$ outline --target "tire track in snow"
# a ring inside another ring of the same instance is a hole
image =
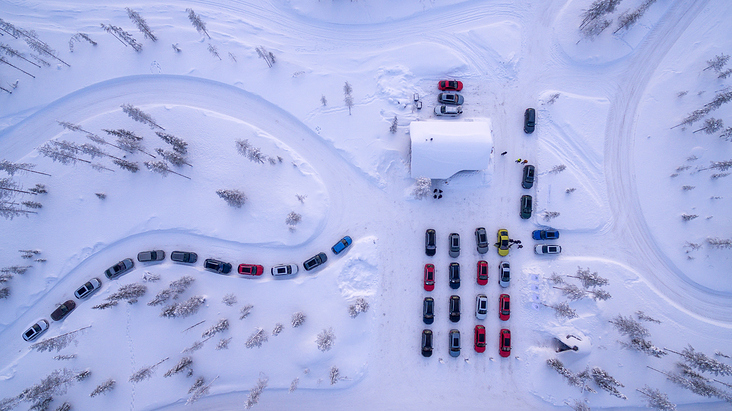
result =
[[[635,182],[634,155],[633,147],[635,127],[639,103],[650,80],[667,53],[707,4],[708,0],[688,0],[671,6],[666,16],[650,34],[628,63],[630,68],[611,105],[606,136],[606,171],[610,204],[614,211],[612,224],[620,238],[628,238],[628,256],[635,256],[635,265],[655,289],[678,307],[702,319],[729,327],[732,319],[732,294],[711,290],[694,282],[672,263],[655,241],[642,213]]]

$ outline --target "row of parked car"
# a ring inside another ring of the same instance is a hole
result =
[[[438,82],[438,89],[447,92],[438,94],[438,101],[440,104],[435,107],[434,112],[437,116],[457,117],[462,114],[463,111],[461,105],[463,104],[464,100],[463,96],[457,93],[463,89],[463,82],[455,80],[442,80]]]
[[[497,242],[495,245],[500,256],[508,256],[510,241],[507,229],[499,229],[497,233]],[[489,248],[486,229],[483,227],[478,227],[475,231],[476,246],[478,253],[485,254]],[[434,229],[427,229],[425,236],[425,252],[427,256],[434,256],[436,253],[436,233]],[[449,247],[448,252],[450,257],[455,258],[459,257],[461,248],[460,235],[457,233],[451,233],[448,238]]]
[[[430,292],[434,290],[435,284],[435,268],[434,264],[427,263],[424,268],[424,290]],[[461,283],[460,276],[460,264],[456,262],[452,262],[449,266],[449,284],[451,289],[458,289]],[[486,285],[489,277],[488,268],[488,264],[484,259],[477,262],[476,279],[477,285]],[[499,273],[498,282],[504,288],[509,286],[510,282],[510,264],[506,261],[500,261],[498,268]]]
[[[449,300],[449,317],[450,321],[456,323],[460,321],[461,315],[461,301],[459,295],[452,295]],[[423,301],[423,322],[428,325],[434,323],[435,311],[435,306],[433,297],[425,297]],[[475,317],[479,320],[483,320],[487,317],[488,309],[488,297],[484,294],[479,294],[476,296],[475,311]],[[498,312],[500,320],[505,321],[509,320],[510,316],[510,296],[507,294],[501,294],[499,297],[499,307]]]
[[[499,335],[499,354],[502,358],[510,356],[511,350],[511,334],[509,329],[501,329]],[[481,353],[485,352],[486,348],[486,331],[484,325],[476,325],[474,329],[474,348],[476,352]],[[456,329],[449,330],[449,352],[452,357],[459,357],[461,349],[461,342],[460,331]],[[433,350],[433,332],[427,328],[422,331],[422,337],[421,352],[424,357],[431,357]]]
[[[120,277],[134,268],[134,261],[130,258],[126,258],[104,271],[104,275],[111,280]],[[102,281],[96,277],[91,279],[74,291],[75,299],[84,300],[101,287]],[[25,341],[35,340],[49,328],[49,322],[42,318],[26,330],[22,335]],[[76,307],[76,303],[72,300],[67,300],[53,311],[50,316],[53,321],[60,321],[70,314]],[[233,266],[229,263],[214,259],[205,259],[204,268],[211,271],[223,274],[229,274]],[[164,261],[166,254],[164,250],[151,250],[138,253],[137,258],[138,262],[149,262]],[[180,251],[173,251],[170,256],[172,261],[181,263],[194,264],[198,259],[196,252]],[[273,276],[292,275],[298,272],[298,264],[283,264],[272,267],[271,272]],[[326,254],[321,252],[302,263],[305,270],[309,271],[323,264],[328,260]],[[247,264],[240,264],[238,268],[239,274],[257,276],[261,275],[264,271],[263,265]],[[331,249],[335,255],[340,254],[353,243],[351,237],[345,236],[334,245]]]

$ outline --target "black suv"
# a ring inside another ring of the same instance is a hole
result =
[[[522,219],[528,219],[531,217],[533,205],[532,201],[532,197],[529,195],[523,195],[521,198],[521,202],[520,215]]]
[[[436,234],[434,229],[427,229],[425,236],[425,251],[427,256],[434,256],[436,252]]]
[[[452,295],[450,298],[449,311],[449,318],[451,322],[458,322],[460,319],[460,297],[456,295]]]
[[[307,272],[323,264],[327,261],[327,258],[326,254],[321,252],[307,260],[303,263],[303,266]]]
[[[450,288],[454,289],[458,289],[460,286],[460,267],[459,263],[454,262],[449,265],[449,280]]]
[[[422,333],[422,355],[425,357],[431,357],[433,349],[432,345],[433,345],[432,341],[433,337],[432,330],[424,329]]]
[[[522,187],[525,189],[529,189],[532,188],[534,182],[535,174],[535,166],[526,164],[523,169]]]
[[[425,297],[423,303],[423,322],[426,324],[432,324],[434,320],[434,299],[431,297]]]
[[[232,265],[229,263],[214,259],[206,259],[204,262],[204,268],[211,271],[222,274],[226,274],[231,273]]]
[[[527,108],[525,112],[524,119],[524,129],[525,133],[530,134],[534,132],[535,126],[535,117],[536,117],[534,108]]]

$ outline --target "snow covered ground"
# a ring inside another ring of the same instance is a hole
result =
[[[677,372],[677,353],[655,358],[621,346],[627,340],[608,321],[642,311],[661,323],[643,322],[655,346],[680,352],[689,345],[726,365],[732,352],[732,290],[730,249],[712,247],[706,239],[732,237],[730,178],[709,166],[732,157],[730,142],[699,130],[703,121],[674,129],[687,115],[728,90],[731,82],[704,68],[713,56],[732,52],[732,3],[725,0],[657,0],[631,29],[613,34],[615,24],[592,41],[581,38],[578,27],[590,0],[510,1],[410,0],[313,1],[307,0],[157,2],[135,5],[116,1],[0,2],[1,21],[38,34],[68,66],[47,56],[49,67],[6,55],[2,58],[34,76],[0,64],[0,100],[0,160],[31,163],[51,177],[22,171],[11,177],[23,190],[44,183],[47,195],[17,194],[11,201],[41,201],[37,214],[0,220],[0,267],[32,266],[5,283],[11,295],[0,301],[0,400],[12,399],[56,370],[91,371],[91,375],[55,394],[50,410],[67,401],[76,409],[223,410],[243,408],[260,380],[267,383],[255,407],[266,409],[411,409],[452,406],[458,409],[566,409],[578,399],[595,409],[641,409],[647,402],[636,390],[648,386],[661,390],[681,409],[729,409],[729,403],[683,390],[654,369]],[[418,200],[411,195],[409,122],[434,119],[438,79],[456,78],[465,82],[463,119],[490,119],[495,148],[487,171],[462,172],[432,184],[444,197]],[[115,171],[96,171],[90,164],[62,165],[35,150],[50,140],[91,143],[82,132],[65,129],[58,122],[71,122],[114,143],[104,129],[127,129],[143,137],[145,152],[171,148],[146,125],[131,119],[120,107],[126,103],[142,109],[168,132],[188,142],[187,162],[165,177],[144,168],[150,156],[102,146],[107,153],[139,164],[136,174],[120,169],[108,158],[81,157]],[[579,267],[608,278],[610,299],[569,301],[577,318],[558,318],[548,306],[568,300],[550,279],[555,272],[571,285]],[[512,280],[507,290],[497,285],[499,255],[475,251],[473,233],[481,225],[492,236],[501,227],[526,247],[510,249]],[[572,373],[599,366],[623,384],[624,401],[590,383],[593,394],[571,386],[545,362],[558,357]],[[200,260],[194,265],[136,262],[135,269],[116,280],[106,280],[102,271],[122,259],[152,249],[196,251]],[[175,301],[206,297],[198,312],[185,318],[166,318],[148,301],[184,275],[196,279]],[[52,324],[39,341],[86,327],[61,351],[37,352],[20,335],[41,317]],[[102,279],[102,288],[60,323],[50,321],[49,314],[92,276]],[[223,276],[203,270],[205,258],[265,265],[262,278]],[[530,231],[549,226],[560,230],[561,256],[535,256]],[[127,283],[148,287],[138,302],[93,310]],[[143,46],[138,53],[101,29],[100,23],[123,27]],[[571,334],[582,338],[579,352],[555,353],[551,342]],[[127,16],[126,6],[142,14],[158,40],[145,39]],[[217,189],[238,189],[248,197],[242,208],[231,207],[215,194]],[[535,188],[523,190],[519,157],[537,167]],[[298,263],[301,272],[289,278],[272,278],[268,268],[281,263]],[[474,325],[487,327],[487,351],[480,355],[471,348]],[[454,293],[463,299],[462,318],[457,325],[448,321],[448,298]],[[529,106],[537,108],[537,130],[530,136],[522,132],[522,112]],[[420,316],[425,296],[436,299],[436,323],[425,327]],[[437,288],[428,294],[421,286],[425,263],[436,264]],[[510,328],[513,348],[509,359],[498,356],[499,329]],[[462,286],[456,291],[448,288],[447,267],[454,260],[462,266]],[[498,296],[509,292],[513,310],[507,323],[496,318]],[[427,327],[435,333],[433,357],[420,356],[420,334]],[[463,336],[460,358],[448,356],[448,332],[455,327]],[[305,273],[301,262],[321,251],[329,255],[325,267]],[[237,139],[261,150],[265,162],[254,162],[237,152]],[[447,256],[447,235],[459,232],[464,246],[457,260]],[[486,294],[490,301],[487,320],[474,319],[475,295]],[[437,231],[437,256],[424,255],[424,231],[431,227]],[[519,197],[534,195],[534,214],[530,220],[519,219]],[[474,282],[474,266],[487,259],[491,278],[485,287]],[[163,375],[185,356],[192,358],[192,374]],[[5,31],[0,42],[29,56],[31,48]],[[209,392],[190,405],[189,388],[202,376]],[[129,382],[131,375],[166,358],[146,381]],[[355,242],[342,256],[328,249],[345,234]],[[227,318],[230,328],[204,342],[203,332]],[[321,351],[315,341],[327,329],[336,337],[330,350]],[[202,18],[210,38],[190,24],[187,7]],[[94,388],[112,378],[117,385],[104,395],[89,397]],[[369,309],[352,319],[348,308],[362,297]],[[611,18],[642,4],[642,0],[623,0]],[[245,344],[259,328],[269,337],[260,347]],[[727,103],[707,115],[732,123]],[[81,31],[98,43],[76,42],[70,53],[68,40]],[[271,69],[257,54],[261,46],[276,57]],[[352,87],[353,107],[344,103],[344,83]],[[306,314],[304,325],[291,327],[294,312]],[[704,375],[732,385],[731,375]],[[425,107],[417,111],[412,96],[418,92]],[[41,250],[29,260],[16,250]],[[302,218],[294,225],[285,222],[292,211]],[[396,115],[397,133],[388,132]],[[560,213],[548,221],[544,212]]]

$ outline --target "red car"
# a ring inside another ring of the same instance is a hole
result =
[[[424,270],[424,287],[425,291],[433,291],[435,282],[434,277],[435,273],[434,272],[434,264],[426,264]]]
[[[485,327],[481,325],[476,325],[475,328],[474,347],[476,352],[481,353],[485,352],[486,348],[486,334]]]
[[[506,357],[510,356],[511,350],[511,335],[510,330],[506,329],[501,329],[500,334],[500,348],[499,353],[501,357]]]
[[[486,285],[488,280],[488,264],[486,261],[482,260],[477,262],[477,283],[480,285]]]
[[[460,91],[461,91],[463,87],[463,83],[461,81],[453,80],[441,80],[443,81],[439,81],[438,86],[439,90]]]
[[[262,275],[264,269],[262,265],[244,264],[240,264],[238,268],[238,273],[243,275],[258,276]]]
[[[510,317],[510,296],[507,294],[501,294],[499,298],[499,317],[501,321],[507,321]]]

